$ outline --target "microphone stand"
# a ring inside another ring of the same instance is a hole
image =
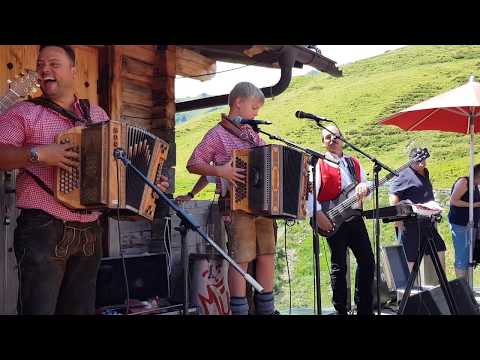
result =
[[[349,146],[354,150],[358,152],[367,158],[373,163],[374,181],[374,190],[375,194],[374,199],[375,238],[376,258],[376,280],[377,310],[377,314],[381,315],[380,298],[380,230],[379,207],[379,173],[383,168],[395,176],[399,174],[375,158],[371,156],[346,140],[342,135],[338,135],[334,133],[320,123],[320,120],[315,120],[317,125],[336,137]]]
[[[319,256],[320,252],[319,240],[316,217],[317,204],[316,197],[316,165],[319,159],[323,159],[333,163],[338,164],[337,161],[328,159],[322,154],[310,149],[302,147],[278,136],[266,132],[259,129],[257,124],[251,127],[255,132],[265,134],[272,140],[280,141],[309,155],[310,155],[310,164],[313,168],[312,172],[313,178],[313,190],[312,188],[313,202],[312,229],[313,245],[315,264],[315,281],[317,314],[322,315],[321,299],[320,264]]]
[[[124,163],[127,168],[130,167],[148,186],[152,188],[155,192],[170,208],[174,210],[176,214],[181,220],[180,226],[174,229],[180,232],[181,236],[181,249],[184,277],[184,305],[183,315],[188,315],[189,290],[188,281],[188,268],[189,266],[187,252],[187,242],[186,237],[188,230],[192,230],[196,232],[206,241],[220,253],[222,257],[232,265],[245,279],[249,283],[260,293],[262,293],[264,289],[256,280],[247,273],[228,255],[223,250],[223,249],[212,240],[200,229],[200,227],[188,213],[165,195],[162,191],[131,163],[127,156],[126,152],[120,148],[116,148],[113,153],[115,159],[120,160]]]

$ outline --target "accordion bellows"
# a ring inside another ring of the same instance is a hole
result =
[[[234,150],[233,155],[234,167],[246,169],[246,185],[238,183],[233,189],[230,198],[230,210],[241,210],[256,215],[281,218],[306,219],[306,204],[307,200],[309,156],[297,150],[281,145],[272,144],[248,149]]]
[[[156,182],[161,173],[162,167],[167,156],[169,147],[167,143],[144,129],[115,121],[111,121],[84,127],[75,127],[56,135],[55,143],[71,143],[75,151],[80,154],[80,167],[70,172],[57,168],[55,194],[56,199],[71,209],[117,209],[126,210],[152,220],[155,212],[155,198],[153,190],[130,168],[126,169],[125,165],[120,161],[115,160],[113,153],[114,149],[119,147],[125,150],[131,163],[145,175],[151,182]]]

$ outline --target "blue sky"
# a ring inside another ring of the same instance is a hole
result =
[[[261,68],[253,66],[248,66],[240,69],[217,74],[210,80],[203,82],[196,80],[185,78],[177,78],[175,82],[175,92],[177,97],[180,98],[199,95],[201,93],[207,93],[211,95],[227,94],[238,81],[250,81],[258,87],[272,86],[277,83],[280,77],[280,69]],[[323,55],[337,62],[338,66],[381,54],[389,50],[393,50],[406,45],[317,45]],[[233,64],[217,62],[217,71],[222,71],[241,67],[241,64]],[[303,69],[294,69],[293,76],[303,75],[313,69],[306,65]]]

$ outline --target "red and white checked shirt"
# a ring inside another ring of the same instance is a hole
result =
[[[71,120],[46,107],[26,101],[22,101],[14,105],[0,116],[0,144],[7,144],[22,147],[38,145],[54,144],[55,135],[74,126]],[[43,190],[32,177],[20,169],[16,182],[16,203],[18,208],[33,209],[40,209],[59,219],[67,221],[88,222],[94,221],[100,216],[99,211],[88,214],[75,213],[54,199],[54,197]],[[49,166],[30,165],[26,168],[41,179],[54,192],[55,167]],[[91,104],[90,112],[91,120],[95,123],[109,120],[108,116],[105,111],[98,106]],[[81,112],[78,98],[74,104],[74,112],[81,118]]]
[[[247,140],[243,140],[229,132],[219,124],[218,124],[207,132],[200,143],[196,147],[187,163],[187,167],[198,164],[208,164],[212,163],[217,166],[223,165],[231,160],[233,154],[233,150],[251,148],[252,144]],[[253,129],[248,125],[240,125],[241,132],[241,136],[250,139],[257,146],[265,145],[265,143]],[[222,194],[222,184],[221,179],[217,177],[216,180],[216,193]],[[222,113],[222,119],[226,116]]]

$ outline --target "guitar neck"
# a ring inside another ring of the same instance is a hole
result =
[[[355,193],[355,195],[347,199],[343,202],[328,211],[327,213],[332,215],[336,212],[341,211],[354,205],[359,202],[359,198]],[[380,180],[378,186],[381,186],[394,177],[394,174],[390,173]],[[399,172],[403,170],[413,164],[416,160],[412,159],[394,171]],[[372,192],[376,187],[374,183],[371,183],[368,187],[369,192]]]
[[[391,180],[395,175],[392,173],[388,173],[387,176],[386,176],[380,180],[378,185],[380,186],[384,185],[387,181]],[[400,167],[396,170],[394,171],[397,172],[397,173],[402,171],[413,164],[416,160],[411,160],[409,161]],[[375,184],[371,183],[369,187],[368,187],[370,192],[374,190],[375,188]]]
[[[0,114],[4,113],[7,109],[11,107],[19,98],[19,97],[16,93],[11,90],[9,90],[5,96],[0,97]]]

